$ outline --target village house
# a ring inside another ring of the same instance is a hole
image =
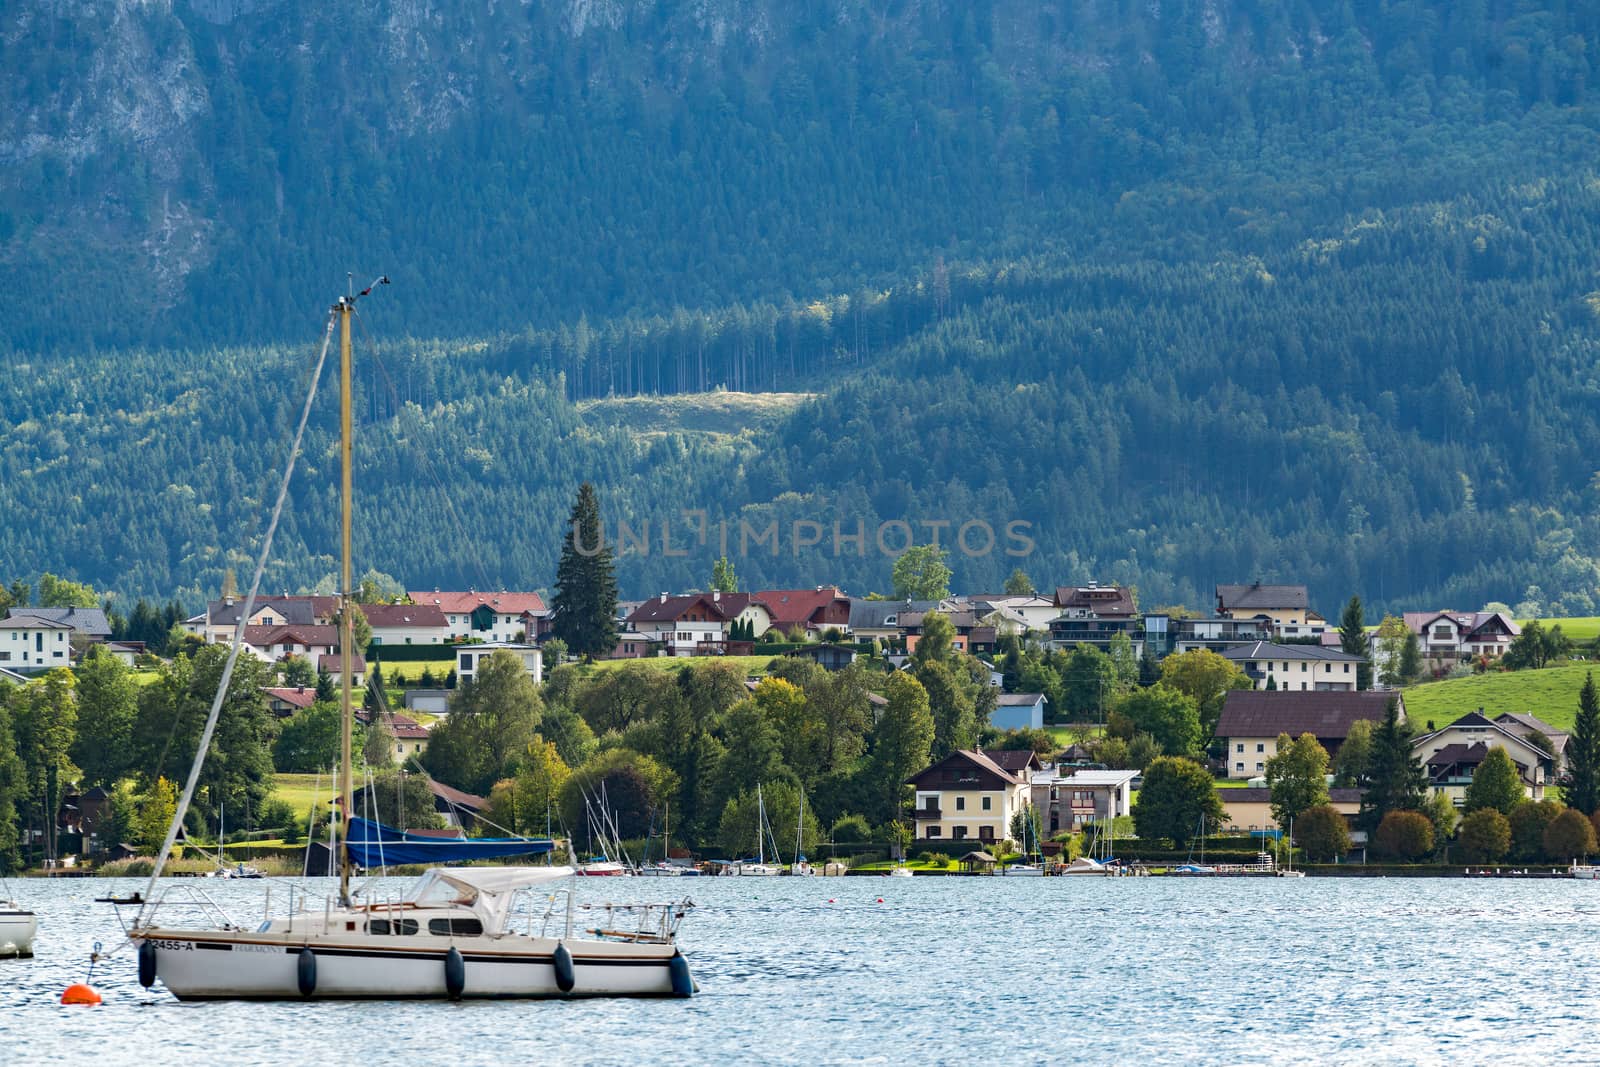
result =
[[[716,594],[698,593],[674,596],[663,592],[657,597],[644,601],[625,620],[630,631],[642,635],[659,648],[662,654],[679,657],[718,655],[725,651],[729,618]]]
[[[360,606],[371,632],[371,645],[434,645],[446,643],[450,636],[445,614],[438,606],[411,604],[371,604]]]
[[[843,670],[856,660],[858,653],[854,646],[835,644],[820,643],[807,645],[786,653],[787,657],[808,659],[830,672]]]
[[[1227,649],[1222,655],[1239,666],[1254,683],[1255,688],[1298,691],[1355,691],[1361,657],[1318,645],[1287,645],[1257,642]]]
[[[57,667],[70,666],[72,651],[71,639],[74,631],[70,625],[28,615],[20,615],[0,620],[0,667],[23,675],[38,673]]]
[[[754,592],[753,597],[763,605],[771,620],[770,627],[786,635],[796,629],[811,634],[820,633],[830,627],[848,633],[850,624],[851,602],[837,588],[830,586],[819,586],[814,589],[766,590]]]
[[[1107,652],[1113,638],[1119,634],[1127,636],[1138,652],[1143,635],[1141,623],[1131,591],[1121,586],[1103,586],[1094,581],[1085,586],[1066,586],[1055,589],[1054,601],[1059,611],[1048,623],[1050,648],[1068,651],[1082,644]]]
[[[989,596],[973,599],[973,606],[981,610],[986,607],[990,611],[1004,610],[1021,619],[1027,631],[1041,634],[1048,630],[1050,622],[1061,615],[1061,607],[1053,598],[1037,594],[1012,596]]]
[[[312,705],[316,698],[315,688],[311,686],[296,686],[294,687],[263,687],[262,692],[266,695],[268,708],[277,718],[288,718]]]
[[[1277,738],[1281,733],[1296,738],[1309,732],[1333,758],[1355,722],[1361,719],[1382,722],[1389,699],[1399,702],[1399,715],[1404,721],[1404,698],[1394,694],[1370,691],[1285,691],[1235,690],[1227,693],[1215,734],[1224,740],[1226,778],[1249,779],[1264,775],[1266,762],[1277,754]]]
[[[1288,832],[1288,827],[1278,825],[1271,811],[1271,789],[1264,787],[1247,787],[1243,788],[1218,788],[1216,792],[1226,813],[1221,831],[1258,832]],[[1358,836],[1355,827],[1365,789],[1359,788],[1329,788],[1329,804],[1344,817],[1355,843]],[[1360,833],[1359,840],[1363,844],[1366,836]]]
[[[1504,654],[1514,638],[1520,634],[1520,628],[1515,621],[1503,613],[1495,612],[1405,612],[1402,617],[1407,629],[1418,636],[1423,658],[1438,662],[1460,662],[1482,655],[1493,658]]]
[[[1139,776],[1135,770],[1105,770],[1054,764],[1032,774],[1030,781],[1030,798],[1045,834],[1079,830],[1088,822],[1131,814],[1132,783]]]
[[[1218,617],[1239,619],[1255,619],[1270,622],[1276,638],[1320,637],[1327,628],[1324,618],[1309,608],[1307,587],[1303,585],[1266,585],[1258,582],[1247,585],[1215,585]]]
[[[407,595],[414,605],[435,607],[444,615],[447,641],[462,641],[473,639],[496,643],[528,642],[537,641],[539,620],[548,616],[546,605],[536,592],[480,592],[475,590],[452,592],[436,590],[430,591],[410,591]]]
[[[320,626],[332,627],[336,622],[339,598],[334,596],[292,596],[258,596],[248,619],[242,620],[247,627]],[[190,624],[198,623],[198,635],[207,643],[231,643],[244,611],[244,600],[230,596],[209,603],[204,617],[190,620]]]
[[[766,605],[751,593],[713,591],[711,595],[726,619],[730,629],[736,623],[749,626],[752,639],[760,639],[773,627],[772,617]]]
[[[940,609],[940,602],[931,600],[903,601],[851,598],[847,629],[858,640],[877,640],[892,644],[905,636],[900,617],[906,614],[914,614],[920,617],[924,612]]]
[[[9,618],[32,617],[66,625],[72,628],[74,634],[85,642],[104,642],[111,638],[111,626],[102,608],[63,607],[38,607],[18,606],[9,610]]]
[[[914,817],[916,839],[928,841],[975,839],[986,843],[1010,838],[1011,817],[1029,801],[1030,768],[1038,763],[1031,751],[1014,756],[973,750],[958,750],[907,780],[915,788]],[[1005,760],[1032,756],[1032,763],[1014,772],[997,763],[995,757]]]
[[[1547,786],[1554,781],[1557,758],[1535,742],[1478,712],[1473,712],[1440,729],[1430,731],[1412,740],[1412,753],[1425,768],[1433,790],[1450,797],[1457,807],[1464,806],[1466,791],[1479,767],[1492,748],[1503,748],[1513,762],[1523,783],[1525,796],[1533,800],[1543,800]]]
[[[270,663],[280,661],[291,656],[303,657],[315,663],[336,652],[339,646],[339,628],[333,625],[299,624],[274,624],[270,625],[248,625],[243,629],[242,648],[258,658]]]
[[[457,688],[474,680],[480,668],[496,651],[506,651],[516,656],[522,661],[525,672],[539,685],[543,680],[542,652],[537,646],[520,643],[485,643],[459,646],[456,653]]]
[[[393,754],[395,764],[403,766],[408,758],[413,756],[420,757],[425,751],[429,736],[428,730],[411,716],[397,712],[381,714],[381,720],[393,738]],[[364,725],[370,724],[371,715],[364,710],[356,711],[356,718]]]
[[[330,652],[321,655],[314,661],[318,671],[327,675],[336,686],[340,685],[343,671],[341,655],[337,652]],[[360,688],[366,684],[367,668],[364,656],[352,653],[351,662],[351,685]]]
[[[1222,654],[1232,648],[1273,639],[1274,629],[1269,621],[1257,619],[1205,618],[1174,618],[1163,616],[1145,616],[1144,648],[1158,659],[1170,653],[1181,653],[1198,650],[1206,650]]]
[[[1002,693],[997,695],[997,705],[990,716],[990,725],[997,729],[1043,729],[1046,698],[1041,693]]]
[[[656,655],[661,647],[651,635],[644,634],[631,629],[618,633],[617,642],[612,651],[606,658],[613,659],[630,659],[645,658]]]

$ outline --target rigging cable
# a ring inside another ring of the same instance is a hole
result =
[[[288,456],[283,475],[243,609],[236,623],[229,653],[203,729],[186,783],[151,874],[135,923],[142,926],[147,909],[151,908],[158,880],[168,859],[194,794],[242,646],[245,622],[253,612],[265,568],[270,557],[273,540],[287,499],[289,488],[332,339],[337,313],[330,309],[323,342]]]

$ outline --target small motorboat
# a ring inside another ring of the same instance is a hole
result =
[[[1043,868],[1034,864],[1025,863],[1016,864],[1003,868],[1000,873],[1004,876],[1011,877],[1039,877],[1044,875]]]

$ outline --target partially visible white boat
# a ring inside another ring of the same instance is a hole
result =
[[[1044,875],[1043,868],[1037,865],[1028,863],[1010,865],[1002,869],[1000,873],[1008,877],[1039,877]]]
[[[1580,864],[1574,861],[1568,870],[1572,878],[1583,880],[1600,880],[1600,865]]]
[[[23,909],[13,900],[0,900],[0,957],[31,958],[33,954],[33,944],[37,931],[37,917],[33,912]]]
[[[633,874],[632,869],[619,862],[601,859],[579,865],[575,873],[579,876],[592,877],[602,877],[627,876]]]
[[[1075,859],[1059,871],[1061,876],[1111,876],[1113,872],[1111,868],[1090,857],[1082,856]]]

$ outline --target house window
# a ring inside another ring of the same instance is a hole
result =
[[[1245,770],[1245,763],[1241,762],[1236,762],[1235,767],[1236,770],[1241,772]]]
[[[1264,743],[1256,743],[1256,753],[1264,753],[1265,748]]]
[[[1301,683],[1301,690],[1304,691],[1307,689],[1307,684],[1304,680]]]
[[[1242,743],[1236,743],[1236,752],[1242,754],[1245,750],[1245,745]]]
[[[1255,768],[1257,772],[1262,772],[1264,769],[1264,764],[1258,761]]]
[[[991,810],[991,806],[992,798],[988,796],[984,796],[982,799],[982,810],[987,811]]]
[[[955,800],[955,809],[958,811],[964,811],[965,798],[958,796]]]
[[[963,825],[957,825],[952,828],[952,838],[956,840],[965,840],[967,837],[967,827]]]
[[[941,837],[941,827],[934,825],[927,828],[925,836],[930,839]]]
[[[1303,673],[1307,671],[1308,667],[1308,663],[1302,662],[1301,667]]]
[[[1350,664],[1345,662],[1344,667],[1344,673],[1350,673]]]

